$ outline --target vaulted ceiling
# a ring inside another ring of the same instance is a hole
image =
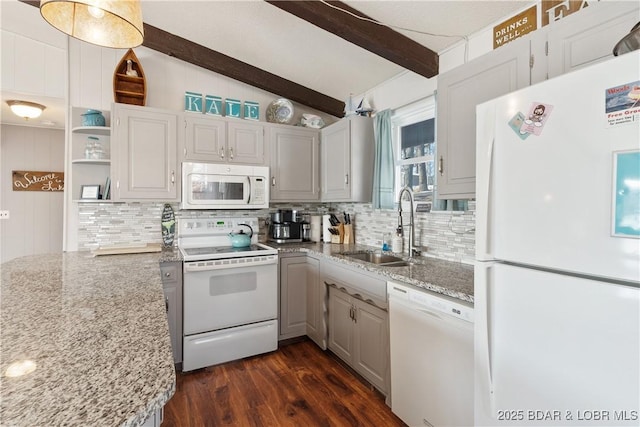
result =
[[[223,0],[178,1],[174,0],[141,0],[145,27],[145,46],[339,117],[350,94],[360,94],[407,70],[430,78],[438,73],[438,54],[463,40],[463,36],[470,35],[526,7],[532,0],[503,1],[487,0],[464,1],[452,0],[301,1]],[[19,0],[36,7],[40,1]]]
[[[438,53],[459,42],[467,35],[471,34],[531,3],[531,1],[460,1],[449,0],[377,1],[254,1],[143,1],[143,11],[147,32],[145,46],[165,52],[194,63],[200,59],[209,63],[199,65],[337,116],[341,116],[345,100],[351,94],[359,94],[406,70],[431,78],[438,73]],[[168,34],[197,43],[196,53],[190,58],[181,58],[177,48],[180,43],[175,39],[172,48],[163,50],[162,45],[169,39]],[[257,70],[226,62],[212,54],[212,50],[268,73],[263,75]],[[155,41],[156,30],[161,30],[163,37]],[[391,28],[380,23],[407,29]]]

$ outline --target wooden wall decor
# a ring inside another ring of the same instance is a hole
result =
[[[64,173],[62,172],[25,171],[12,171],[12,175],[13,191],[34,191],[57,192],[64,191]]]
[[[146,102],[146,82],[144,72],[139,60],[132,49],[129,49],[123,57],[116,67],[113,78],[114,100],[116,103],[120,103],[144,106]]]

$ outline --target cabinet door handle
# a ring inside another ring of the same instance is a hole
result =
[[[353,317],[352,318],[355,323],[357,323],[357,310],[355,306],[352,306],[353,313]]]
[[[439,160],[438,167],[438,171],[442,177],[443,174],[444,168],[443,162],[443,158],[441,155]]]
[[[165,297],[165,307],[167,314],[169,310],[169,304],[168,297]]]
[[[345,184],[348,185],[349,183],[349,174],[346,174],[345,177]]]
[[[171,171],[171,183],[174,184],[175,184],[175,171]]]
[[[233,148],[229,148],[230,156],[230,160],[233,160],[234,156],[233,152]]]
[[[224,159],[225,156],[224,147],[221,147],[220,151],[220,155],[221,159]]]
[[[274,188],[276,184],[275,176],[273,176],[272,179],[272,184],[271,184]]]
[[[353,310],[353,306],[351,306],[350,309],[349,315],[350,319],[352,319],[353,321],[354,317]]]

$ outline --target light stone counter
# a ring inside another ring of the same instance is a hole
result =
[[[0,337],[1,352],[0,367],[0,426],[137,426],[167,402],[175,391],[175,373],[158,260],[170,258],[172,254],[113,255],[92,258],[88,252],[40,255],[20,258],[1,264]],[[12,363],[27,360],[35,363],[35,371],[18,377],[7,377],[7,369]]]
[[[386,267],[354,259],[341,254],[366,251],[379,251],[378,248],[362,245],[345,245],[322,243],[294,244],[277,244],[266,242],[270,246],[277,248],[281,253],[294,252],[302,252],[331,259],[352,266],[381,275],[389,279],[409,284],[438,293],[473,303],[474,299],[474,268],[470,265],[442,260],[428,257],[417,257],[414,263],[404,267]]]

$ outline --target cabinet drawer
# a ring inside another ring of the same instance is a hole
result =
[[[361,294],[364,300],[371,299],[375,304],[384,308],[387,308],[386,280],[377,277],[371,274],[363,273],[354,270],[329,261],[323,261],[321,265],[321,272],[322,280],[328,285],[335,285],[339,288],[345,288],[351,294]]]
[[[177,265],[170,265],[164,266],[164,264],[161,268],[161,272],[162,282],[164,286],[171,284],[175,284],[178,279],[179,270]]]

